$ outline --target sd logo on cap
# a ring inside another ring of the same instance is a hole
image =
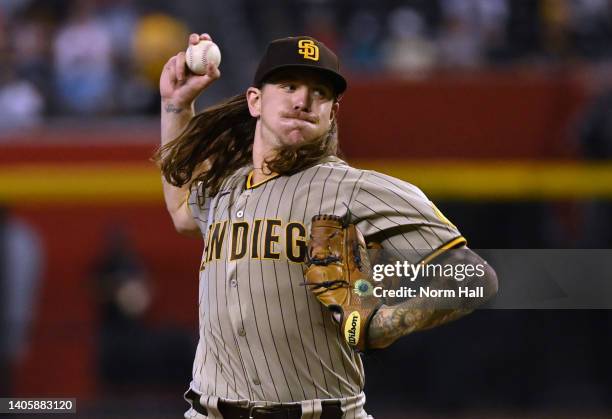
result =
[[[338,58],[329,48],[319,41],[311,37],[305,36],[291,37],[278,39],[269,43],[265,53],[260,62],[254,77],[254,86],[261,86],[272,73],[278,70],[286,68],[304,68],[319,71],[332,81],[336,95],[342,94],[347,89],[347,83],[345,79],[341,74],[339,70],[339,62]]]
[[[319,49],[313,41],[308,39],[301,39],[298,43],[298,53],[302,55],[306,59],[317,61],[319,60]]]

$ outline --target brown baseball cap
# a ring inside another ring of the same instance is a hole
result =
[[[329,48],[319,41],[311,37],[304,36],[277,39],[268,44],[266,51],[260,62],[254,77],[254,85],[259,86],[275,71],[286,68],[306,68],[320,71],[328,77],[334,86],[337,95],[343,94],[347,87],[347,83],[345,78],[341,74],[339,70],[339,62],[338,58]]]

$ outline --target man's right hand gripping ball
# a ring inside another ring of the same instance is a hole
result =
[[[160,79],[160,94],[163,102],[171,100],[175,106],[184,107],[190,107],[199,94],[220,77],[220,72],[218,68],[212,64],[209,64],[206,75],[197,75],[191,72],[186,65],[186,59],[185,52],[182,51],[170,58],[164,67]],[[209,34],[199,34],[192,33],[189,37],[189,45],[195,45],[202,41],[213,41]]]
[[[381,304],[381,300],[373,295],[372,269],[363,234],[352,224],[346,224],[343,218],[332,215],[318,215],[312,218],[311,233],[306,263],[307,267],[305,274],[306,280],[305,285],[309,286],[320,302],[339,316],[334,317],[340,322],[340,331],[348,345],[360,351],[367,349],[367,332],[371,319]]]

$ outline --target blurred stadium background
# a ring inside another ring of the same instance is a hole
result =
[[[226,0],[222,1],[50,0],[1,0],[0,15],[0,395],[78,397],[79,417],[155,418],[180,417],[185,406],[180,396],[188,384],[197,331],[197,269],[201,245],[175,235],[163,204],[158,173],[149,159],[158,144],[158,77],[167,58],[185,47],[186,33],[209,31],[223,52],[222,77],[201,99],[199,108],[246,89],[259,56],[269,39],[296,34],[314,35],[339,52],[350,86],[341,104],[340,136],[342,149],[351,164],[381,170],[419,185],[463,232],[472,248],[611,248],[612,239],[612,0]],[[368,409],[377,418],[561,418],[612,417],[612,318],[607,311],[548,311],[482,310],[461,322],[405,338],[393,348],[366,356]]]

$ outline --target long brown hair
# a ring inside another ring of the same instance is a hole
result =
[[[171,184],[178,187],[201,181],[209,196],[217,193],[224,179],[239,169],[251,163],[254,136],[257,119],[250,115],[245,94],[234,96],[194,116],[180,135],[175,139],[160,148],[152,158],[160,167],[164,178]],[[324,157],[338,154],[338,142],[337,127],[334,119],[328,132],[315,140],[297,145],[287,145],[277,149],[274,158],[266,161],[267,168],[273,172],[284,175],[298,172],[317,163]]]

